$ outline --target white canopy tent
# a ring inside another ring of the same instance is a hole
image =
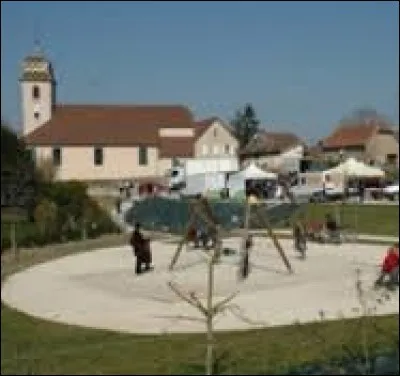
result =
[[[351,157],[345,161],[334,167],[323,172],[323,176],[325,181],[327,176],[331,177],[335,175],[340,177],[340,178],[344,187],[346,185],[348,180],[354,178],[358,179],[367,178],[382,178],[385,176],[385,172],[378,167],[370,166]],[[358,222],[357,205],[354,208],[354,227],[355,235],[357,232]],[[338,222],[341,223],[341,211],[336,204],[336,217],[338,218]]]
[[[230,176],[227,186],[230,192],[244,191],[245,189],[246,180],[277,180],[277,174],[271,172],[267,172],[261,169],[254,164],[250,164],[249,166],[242,170]]]
[[[375,178],[384,177],[385,175],[384,171],[377,167],[367,165],[362,162],[360,162],[353,158],[348,158],[346,161],[333,168],[327,170],[323,172],[324,176],[329,175],[341,175],[348,178],[354,177],[357,178]]]

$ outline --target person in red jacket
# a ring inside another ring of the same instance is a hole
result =
[[[375,283],[375,286],[379,286],[382,285],[386,276],[389,276],[389,284],[394,285],[399,284],[399,244],[397,241],[393,246],[389,248],[385,257],[381,268],[381,272],[378,278]]]

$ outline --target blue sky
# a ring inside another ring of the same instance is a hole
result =
[[[33,51],[35,35],[40,37],[44,51],[54,64],[58,83],[58,101],[64,103],[181,103],[190,106],[197,118],[215,115],[227,120],[232,117],[236,109],[248,102],[253,104],[261,122],[267,129],[275,131],[293,131],[310,142],[328,134],[342,117],[357,108],[374,108],[398,124],[399,106],[399,4],[395,2],[215,2],[61,2],[27,2],[1,1],[1,117],[16,125],[20,123],[18,79],[22,57]]]

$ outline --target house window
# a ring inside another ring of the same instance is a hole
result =
[[[230,154],[230,145],[229,144],[225,144],[224,146],[224,150],[225,154]]]
[[[145,146],[140,146],[139,149],[139,165],[146,165],[148,164],[148,160],[147,149]]]
[[[40,89],[39,87],[35,85],[34,87],[33,85],[32,92],[33,99],[39,99],[40,97]]]
[[[94,148],[94,165],[98,166],[103,165],[103,148],[99,147],[95,147],[97,148]]]
[[[395,154],[387,154],[386,156],[386,160],[387,164],[393,165],[396,164],[397,160],[397,155]]]
[[[36,111],[34,113],[34,118],[37,120],[39,120],[40,116],[40,113]]]
[[[202,145],[202,153],[203,155],[207,155],[208,153],[208,145]]]
[[[219,151],[219,146],[218,145],[214,145],[214,155],[218,155]]]
[[[53,164],[56,166],[60,166],[61,164],[61,149],[59,148],[53,148]]]
[[[217,128],[214,128],[213,132],[214,138],[217,137]]]

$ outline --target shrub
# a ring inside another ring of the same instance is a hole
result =
[[[120,231],[106,212],[93,200],[86,194],[86,186],[79,182],[41,182],[40,188],[40,192],[34,212],[34,222],[19,223],[17,226],[17,244],[21,247],[25,247],[40,246],[56,242],[77,240],[88,237],[93,238],[105,233],[115,233]],[[11,244],[9,223],[2,222],[2,237],[1,244],[2,250],[10,248]]]
[[[45,237],[47,236],[51,237],[58,229],[57,223],[58,215],[58,208],[56,204],[52,201],[47,199],[42,199],[36,207],[34,211],[34,216],[35,222],[41,235]]]

